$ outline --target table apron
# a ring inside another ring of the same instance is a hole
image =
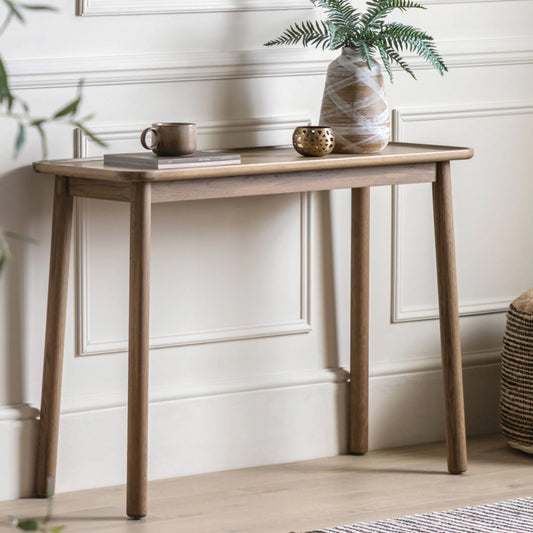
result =
[[[359,168],[346,168],[316,171],[305,171],[219,178],[201,178],[181,180],[151,182],[152,194],[152,203],[157,203],[192,200],[263,195],[302,192],[401,184],[433,182],[436,180],[436,163],[421,163]],[[102,180],[89,178],[68,177],[68,195],[73,196],[131,202],[133,183]]]

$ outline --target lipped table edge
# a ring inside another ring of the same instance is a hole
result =
[[[473,149],[469,148],[405,143],[390,143],[383,151],[375,154],[331,154],[322,158],[300,157],[292,148],[282,147],[233,150],[242,155],[242,163],[237,165],[217,166],[203,166],[187,168],[164,169],[158,170],[115,167],[103,165],[102,158],[89,158],[40,161],[34,163],[33,167],[36,172],[72,177],[118,182],[130,182],[140,181],[144,182],[175,181],[199,179],[280,174],[308,171],[322,171],[411,164],[430,163],[472,158]]]
[[[396,143],[386,152],[369,155],[335,154],[331,157],[317,159],[295,157],[293,149],[249,149],[243,151],[244,157],[243,164],[226,167],[200,167],[192,169],[147,170],[131,169],[120,169],[104,166],[101,159],[83,159],[33,163],[38,172],[51,173],[68,177],[68,195],[129,202],[132,196],[132,184],[139,182],[150,183],[152,187],[152,203],[202,199],[236,197],[366,187],[371,186],[434,182],[436,178],[436,163],[472,157],[473,149]]]

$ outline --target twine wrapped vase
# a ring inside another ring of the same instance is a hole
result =
[[[378,62],[372,61],[370,70],[367,64],[355,50],[350,48],[343,48],[341,55],[329,65],[325,85],[320,118],[320,123],[329,126],[334,130],[336,142],[334,152],[347,153],[373,153],[384,149],[390,140],[390,124],[389,111],[384,89],[383,77],[381,67]]]

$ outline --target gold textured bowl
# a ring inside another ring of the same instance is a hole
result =
[[[326,155],[332,152],[335,142],[334,132],[331,128],[323,126],[302,126],[296,128],[293,133],[293,146],[297,152],[305,156],[313,156],[318,157]]]

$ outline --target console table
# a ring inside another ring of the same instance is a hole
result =
[[[43,377],[36,469],[36,491],[38,496],[47,497],[48,478],[55,482],[56,470],[66,306],[73,204],[74,196],[130,202],[129,328],[127,492],[127,514],[131,517],[146,516],[150,259],[151,207],[153,203],[351,188],[351,365],[349,450],[356,454],[366,453],[368,446],[369,211],[370,186],[432,182],[439,301],[440,327],[446,418],[447,461],[449,473],[457,474],[466,470],[466,448],[452,205],[450,161],[472,157],[473,149],[438,146],[392,143],[380,153],[368,155],[332,154],[322,158],[303,158],[291,148],[266,148],[241,150],[242,164],[158,170],[133,169],[104,166],[101,158],[35,162],[34,169],[38,172],[56,175],[55,183]]]

